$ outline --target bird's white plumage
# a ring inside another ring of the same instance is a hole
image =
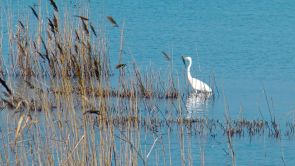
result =
[[[197,79],[192,77],[190,71],[190,70],[192,63],[192,58],[190,57],[184,57],[184,59],[189,61],[189,64],[187,68],[187,73],[188,79],[193,89],[197,92],[199,92],[212,93],[212,89],[205,83],[200,80]]]

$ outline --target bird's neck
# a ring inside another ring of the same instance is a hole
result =
[[[191,60],[187,68],[187,72],[188,78],[190,81],[192,78],[190,71],[190,69],[192,64]]]

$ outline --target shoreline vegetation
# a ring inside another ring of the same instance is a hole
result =
[[[161,80],[159,73],[141,73],[135,62],[128,64],[122,63],[122,57],[124,37],[124,30],[112,16],[106,18],[115,29],[121,31],[120,44],[118,63],[115,68],[119,71],[117,90],[111,87],[112,66],[110,65],[108,40],[102,32],[94,27],[90,19],[85,16],[73,14],[60,20],[59,7],[54,0],[49,0],[53,12],[48,16],[42,16],[41,7],[29,6],[28,9],[37,23],[38,32],[33,32],[29,21],[18,19],[16,32],[11,25],[8,35],[9,56],[4,58],[2,52],[3,34],[0,34],[0,67],[2,91],[0,105],[2,112],[7,111],[4,124],[6,128],[1,127],[0,144],[1,144],[0,159],[1,165],[109,165],[145,165],[149,163],[163,165],[173,165],[174,156],[172,156],[171,148],[172,132],[176,132],[179,146],[177,153],[182,165],[195,165],[195,157],[201,164],[205,164],[205,153],[202,147],[199,155],[194,155],[186,144],[191,145],[196,136],[209,138],[222,137],[226,138],[228,146],[225,156],[232,160],[232,165],[236,164],[233,138],[264,136],[277,139],[284,137],[294,138],[295,128],[295,123],[287,123],[284,131],[272,115],[270,110],[271,120],[247,120],[243,118],[233,120],[227,116],[222,120],[209,119],[201,116],[196,118],[189,119],[184,116],[186,111],[183,105],[183,99],[189,94],[180,90],[178,80],[171,73],[167,74],[169,81]],[[163,100],[165,109],[160,108],[154,100]],[[172,60],[168,53],[162,52],[168,62]],[[78,25],[74,25],[72,19],[79,19]],[[215,81],[213,77],[211,82],[214,88]],[[7,57],[10,67],[5,62]]]

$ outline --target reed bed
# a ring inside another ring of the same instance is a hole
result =
[[[108,40],[103,30],[94,27],[91,20],[85,15],[64,13],[60,13],[60,8],[54,0],[50,0],[51,13],[47,16],[41,15],[41,8],[29,7],[30,19],[34,19],[37,27],[32,27],[29,20],[18,19],[16,31],[9,29],[8,40],[9,44],[8,53],[9,64],[4,65],[3,60],[2,49],[0,49],[0,64],[2,92],[0,106],[2,113],[6,112],[3,123],[6,127],[1,129],[0,144],[1,142],[0,159],[1,165],[123,165],[173,165],[174,153],[179,154],[180,164],[185,165],[195,165],[194,154],[185,144],[193,145],[193,135],[214,138],[220,136],[229,138],[262,135],[266,134],[270,137],[279,139],[283,135],[294,138],[294,123],[288,123],[285,132],[280,129],[278,123],[274,120],[269,121],[261,120],[227,120],[223,121],[205,118],[196,118],[188,119],[183,116],[186,110],[183,106],[183,99],[189,94],[179,90],[178,79],[168,72],[169,81],[162,80],[158,72],[142,73],[134,61],[123,65],[122,58],[124,26],[119,25],[112,16],[106,17],[111,23],[113,30],[121,30],[119,53],[119,62],[115,67],[110,65],[110,60]],[[178,131],[179,151],[171,153],[171,148],[173,131]],[[118,83],[115,88],[111,86],[111,81],[116,69],[120,73]],[[204,147],[202,148],[199,158],[202,166],[205,162]],[[163,52],[167,60],[171,60],[168,54]],[[160,106],[158,100],[163,100],[164,106]],[[0,41],[4,37],[0,33]]]
[[[38,165],[42,164],[57,165],[131,165],[146,164],[153,149],[143,152],[140,136],[141,130],[134,118],[140,119],[142,115],[138,113],[138,104],[140,99],[175,99],[180,97],[180,93],[173,84],[167,85],[158,79],[159,75],[155,74],[151,77],[147,74],[142,74],[134,62],[127,65],[120,62],[115,68],[110,65],[108,40],[103,31],[93,26],[92,21],[86,16],[76,14],[60,13],[60,9],[54,0],[49,0],[52,12],[45,16],[41,11],[42,7],[28,6],[29,20],[22,18],[17,21],[17,27],[15,31],[9,26],[8,40],[9,44],[8,53],[8,63],[1,66],[1,78],[2,92],[0,106],[7,114],[5,121],[6,130],[2,133],[1,163],[8,165]],[[120,71],[120,79],[116,89],[111,87],[111,79],[115,69]],[[117,30],[119,26],[112,17],[108,16],[107,18]],[[152,107],[153,102],[143,103],[147,109]],[[120,50],[123,50],[123,35],[121,39]],[[33,28],[31,20],[35,23]],[[154,80],[159,80],[156,84]],[[123,118],[118,118],[120,114]]]

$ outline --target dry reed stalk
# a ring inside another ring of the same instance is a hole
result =
[[[181,158],[181,162],[183,166],[186,165],[186,161],[184,147],[184,129],[182,125],[179,127],[179,133],[180,147]]]
[[[228,145],[228,149],[229,149],[232,161],[232,165],[234,166],[236,165],[235,154],[234,150],[233,145],[232,137],[234,133],[233,130],[232,125],[230,124],[232,124],[231,120],[229,116],[229,112],[228,112],[229,110],[228,105],[226,103],[226,99],[224,99],[225,101],[224,100],[225,106],[225,110],[226,126],[226,136]]]
[[[186,164],[191,165],[193,165],[192,151],[191,146],[192,148],[192,140],[191,136],[190,131],[185,132],[188,134],[186,134],[187,138],[186,140],[187,144],[186,142],[187,148],[186,146],[187,150],[187,159],[188,163]]]
[[[2,42],[3,44],[3,36],[1,32],[0,33],[0,77],[3,77],[4,75],[4,70],[3,55],[3,47]]]

